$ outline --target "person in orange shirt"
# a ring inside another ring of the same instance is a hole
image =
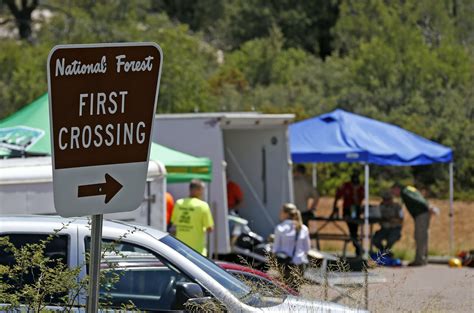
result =
[[[166,219],[167,227],[169,227],[172,214],[175,202],[173,196],[168,192],[167,191],[165,196],[166,198]]]
[[[229,179],[227,183],[227,197],[228,209],[233,213],[237,213],[239,204],[241,204],[243,200],[243,194],[239,185],[231,180]]]
[[[238,209],[243,200],[243,193],[239,185],[231,180],[227,173],[227,193],[228,215],[230,216],[239,217]],[[234,245],[237,239],[241,235],[241,230],[239,226],[231,219],[229,221],[229,229],[231,244]]]

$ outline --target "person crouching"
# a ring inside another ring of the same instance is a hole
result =
[[[392,247],[401,237],[401,233],[403,222],[403,211],[402,206],[394,201],[392,193],[389,190],[382,193],[382,201],[379,207],[381,215],[381,229],[374,234],[372,241],[375,246],[379,249],[379,253],[392,256]]]

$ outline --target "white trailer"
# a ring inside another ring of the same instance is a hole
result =
[[[265,114],[253,113],[217,113],[171,114],[157,115],[153,132],[153,141],[192,155],[208,157],[213,161],[213,180],[208,186],[207,196],[215,221],[215,230],[210,239],[211,252],[222,254],[230,252],[227,212],[226,171],[232,180],[238,183],[245,195],[239,211],[242,217],[249,220],[251,229],[264,236],[271,234],[278,222],[279,212],[283,203],[292,201],[292,171],[287,132],[287,126],[294,118],[294,114]],[[187,184],[167,186],[176,198],[187,196]]]
[[[13,214],[29,214],[52,215],[56,214],[54,207],[51,157],[33,157],[29,158],[16,158],[0,160],[0,215]],[[164,166],[159,162],[150,160],[148,168],[147,183],[143,203],[138,209],[128,212],[105,214],[105,218],[127,221],[145,225],[149,225],[163,231],[166,231],[165,202],[166,180],[166,171]]]

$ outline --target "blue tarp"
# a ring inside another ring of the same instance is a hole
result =
[[[437,163],[443,163],[452,161],[453,155],[452,149],[429,140],[394,125],[375,120],[338,109],[332,112],[325,114],[290,125],[289,129],[291,154],[293,162],[297,163],[322,162],[365,162],[370,164],[403,166],[422,165]]]

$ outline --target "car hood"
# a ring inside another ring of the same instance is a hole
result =
[[[327,312],[336,313],[349,313],[356,312],[358,313],[369,312],[365,310],[355,309],[338,304],[329,302],[320,301],[316,301],[306,300],[300,297],[287,296],[285,300],[282,304],[275,306],[266,308],[262,308],[263,312],[309,312],[314,313],[319,312],[323,313]]]

